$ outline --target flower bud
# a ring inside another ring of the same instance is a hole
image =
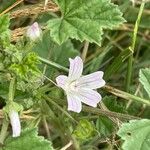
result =
[[[13,131],[12,137],[16,137],[20,136],[21,130],[21,126],[19,117],[18,112],[17,112],[13,110],[9,112],[10,124],[11,122],[12,129],[12,133]]]
[[[27,30],[27,37],[28,37],[32,40],[34,41],[35,40],[40,37],[41,33],[41,30],[37,22],[33,23]]]

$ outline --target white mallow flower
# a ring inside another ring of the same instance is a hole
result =
[[[11,122],[12,130],[13,134],[12,135],[13,137],[17,137],[20,136],[21,132],[21,126],[19,116],[17,111],[12,110],[12,111],[9,112],[10,124]]]
[[[81,58],[77,56],[75,59],[69,59],[70,63],[69,73],[68,77],[64,75],[61,75],[56,78],[57,85],[62,88],[65,92],[67,96],[68,106],[68,110],[70,110],[76,112],[80,112],[82,108],[81,102],[82,102],[90,106],[95,107],[97,106],[97,103],[99,103],[101,99],[101,96],[95,89],[102,87],[105,85],[105,82],[102,77],[104,73],[102,71],[98,71],[90,74],[88,75],[82,76],[83,68],[83,62]]]
[[[35,40],[40,37],[41,33],[41,28],[40,28],[38,23],[36,22],[32,24],[27,30],[27,37],[28,37],[32,40],[34,41]]]

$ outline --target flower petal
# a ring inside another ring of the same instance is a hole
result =
[[[79,95],[78,96],[82,102],[90,106],[95,107],[97,106],[97,103],[99,103],[101,99],[102,99],[100,94],[96,91],[89,89],[80,89],[78,92]]]
[[[64,75],[61,75],[57,77],[56,80],[58,86],[64,89],[65,89],[65,85],[67,81],[68,77]]]
[[[74,58],[76,59],[70,59],[72,58],[69,59],[70,63],[69,74],[69,79],[73,81],[74,80],[78,79],[82,74],[83,68],[83,63],[82,59],[78,56],[76,57]]]
[[[77,80],[76,86],[79,88],[85,88],[96,89],[104,86],[105,84],[105,82],[102,78],[104,73],[102,71],[98,71],[94,73],[92,73],[88,75],[83,76]]]
[[[80,100],[76,94],[68,93],[67,94],[68,108],[68,110],[73,111],[79,113],[81,111],[82,107],[81,101]]]
[[[11,136],[16,137],[20,136],[21,130],[21,126],[19,117],[18,112],[17,112],[13,110],[13,112],[12,110],[9,114],[10,121],[12,128],[13,135]]]

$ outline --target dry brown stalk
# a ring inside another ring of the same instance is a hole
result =
[[[34,5],[32,5],[25,7],[21,9],[16,10],[11,12],[10,18],[13,19],[11,18],[16,18],[24,16],[36,15],[42,13],[50,11],[53,12],[57,12],[59,9],[57,5],[50,1],[47,5],[46,9],[44,9],[44,4],[42,3]]]
[[[23,35],[27,29],[29,27],[21,27],[23,28],[18,28],[14,30],[12,30],[11,35],[11,41],[14,42],[18,40],[22,35],[23,37]]]

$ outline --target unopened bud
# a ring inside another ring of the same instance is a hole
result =
[[[10,124],[11,122],[12,130],[13,134],[12,135],[13,137],[17,137],[20,136],[21,130],[21,126],[19,117],[18,112],[17,112],[13,110],[9,112]]]
[[[27,33],[27,37],[28,37],[32,40],[34,41],[35,40],[40,37],[41,33],[41,29],[36,21],[35,23],[34,23],[28,28]]]

